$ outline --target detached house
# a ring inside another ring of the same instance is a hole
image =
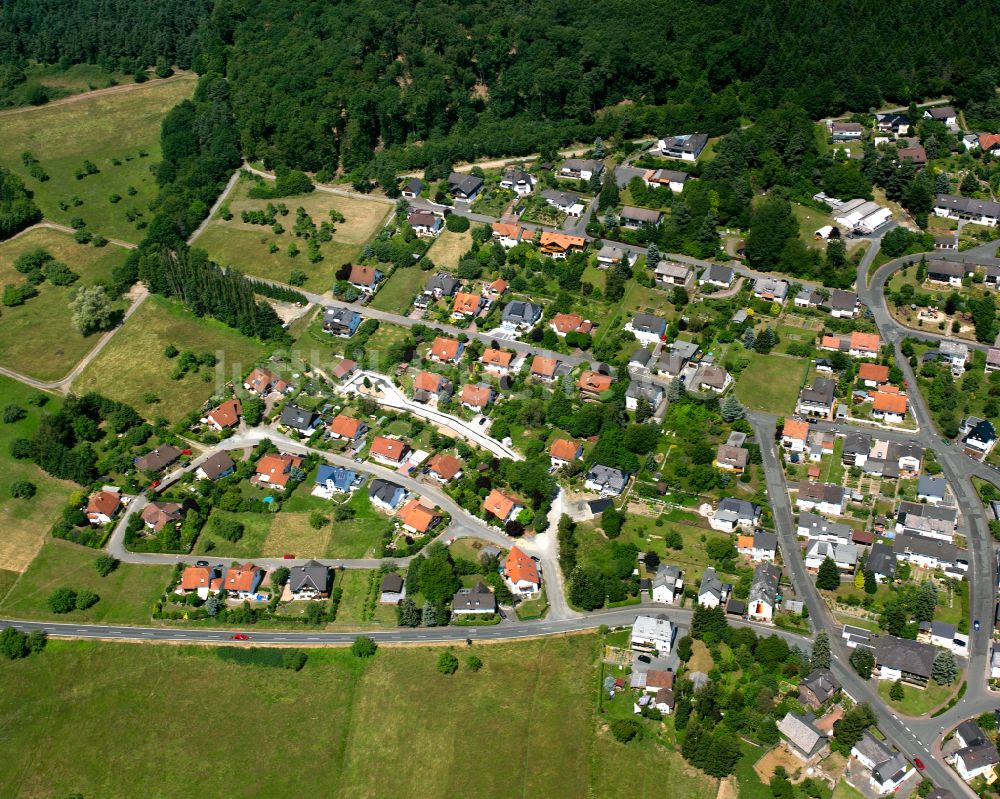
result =
[[[105,489],[91,494],[85,512],[90,525],[100,525],[110,523],[122,505],[120,493],[116,490]]]
[[[690,290],[694,286],[695,272],[692,267],[684,264],[662,260],[655,266],[654,277],[657,284],[663,286],[680,286]]]
[[[364,294],[370,295],[375,293],[379,283],[384,277],[383,273],[379,270],[371,266],[353,265],[347,282],[353,287]]]
[[[424,291],[415,299],[414,304],[418,307],[425,308],[433,301],[439,300],[445,297],[450,297],[455,294],[460,284],[457,279],[445,273],[437,273],[430,278],[425,286]]]
[[[795,419],[786,419],[782,431],[782,437],[781,442],[783,447],[797,453],[805,452],[809,431],[809,425],[805,420]]]
[[[829,753],[829,744],[826,736],[814,726],[814,717],[810,714],[800,714],[790,712],[776,725],[788,751],[805,763],[813,763],[817,762]]]
[[[441,483],[447,483],[462,476],[462,461],[452,455],[438,454],[433,457],[428,463],[428,472],[432,478]]]
[[[453,595],[452,602],[452,613],[457,616],[484,614],[495,614],[497,610],[496,595],[481,581],[471,588],[462,588]]]
[[[709,285],[722,289],[727,289],[732,285],[735,275],[734,270],[730,267],[714,264],[712,264],[704,270],[698,280],[699,286]]]
[[[875,641],[874,650],[876,665],[876,676],[881,680],[902,680],[922,687],[926,685],[931,675],[931,668],[937,651],[932,645],[888,635],[882,635]]]
[[[289,403],[282,410],[279,417],[279,424],[287,429],[295,431],[302,435],[309,436],[314,432],[321,420],[318,414],[314,411],[301,408],[295,404]]]
[[[585,486],[586,490],[597,492],[604,496],[619,496],[624,490],[628,483],[629,477],[628,473],[616,468],[598,464],[594,464],[586,474]]]
[[[631,206],[624,206],[618,215],[620,225],[625,228],[636,229],[645,226],[649,226],[654,227],[659,226],[663,219],[663,213],[659,211]]]
[[[539,248],[541,253],[555,259],[563,259],[571,254],[584,251],[587,240],[580,236],[550,231],[542,231],[539,241]],[[578,206],[582,212],[582,206],[578,205],[571,208],[574,212]],[[577,213],[569,215],[580,215]]]
[[[780,582],[781,570],[773,563],[765,562],[757,566],[754,571],[747,604],[747,616],[749,620],[756,621],[771,622],[777,604],[777,595]]]
[[[533,175],[525,171],[518,169],[511,169],[504,172],[499,183],[500,187],[513,191],[519,196],[525,196],[529,194],[533,191],[536,181]]]
[[[499,243],[506,249],[510,249],[521,243],[525,237],[525,230],[520,225],[500,222],[496,222],[492,224],[492,233],[493,239]]]
[[[875,388],[887,384],[889,376],[889,367],[885,365],[881,365],[868,362],[864,362],[859,365],[857,375],[859,380],[867,387]]]
[[[228,596],[240,599],[249,599],[254,596],[264,577],[264,570],[252,563],[240,564],[233,563],[225,573],[222,586],[226,591]]]
[[[455,296],[453,307],[452,318],[460,320],[468,316],[477,315],[485,303],[485,298],[480,294],[462,292],[458,292]]]
[[[698,591],[697,600],[699,605],[710,608],[718,607],[724,604],[731,591],[732,586],[721,581],[713,567],[709,566],[704,571]]]
[[[760,515],[760,508],[749,501],[730,497],[721,500],[713,515],[709,519],[710,527],[718,531],[732,533],[738,528],[747,529],[752,529]]]
[[[434,339],[428,354],[429,358],[434,361],[448,363],[456,363],[461,359],[464,348],[464,343],[456,339],[439,336]]]
[[[389,572],[383,576],[380,586],[380,604],[391,605],[398,605],[406,595],[405,582],[401,575],[395,572]]]
[[[500,376],[504,376],[509,374],[514,356],[513,353],[498,349],[489,348],[483,351],[480,361],[484,367],[484,371]]]
[[[877,738],[866,730],[859,741],[852,747],[851,756],[870,772],[869,786],[877,795],[885,795],[895,792],[905,780],[916,773],[901,754],[892,750],[887,743]]]
[[[839,122],[831,121],[829,124],[831,136],[834,141],[857,141],[861,139],[864,130],[861,124],[856,122]]]
[[[637,340],[646,345],[652,344],[661,340],[666,332],[667,323],[665,319],[644,313],[638,313],[624,326],[624,330],[633,334]]]
[[[163,445],[135,459],[134,464],[138,471],[157,473],[172,464],[180,458],[182,454],[181,450],[171,445]]]
[[[418,499],[414,498],[405,504],[398,513],[404,530],[419,535],[425,534],[439,524],[443,517],[435,509],[424,504]]]
[[[492,489],[490,493],[484,501],[484,509],[492,515],[502,522],[506,522],[516,517],[524,507],[522,501],[507,494],[497,489]]]
[[[836,384],[832,379],[820,377],[814,377],[812,386],[801,388],[796,406],[796,413],[804,416],[828,419],[832,418],[835,404],[835,396]]]
[[[305,564],[292,567],[289,571],[288,586],[293,600],[300,601],[325,600],[330,597],[331,575],[330,568],[314,560],[309,560]]]
[[[325,332],[340,337],[349,338],[355,333],[361,322],[361,314],[350,309],[329,307],[324,309],[323,320],[323,328]]]
[[[788,294],[789,286],[788,281],[766,277],[755,279],[753,293],[756,298],[781,304],[784,304]]]
[[[908,409],[908,397],[904,394],[879,391],[873,394],[872,416],[891,424],[900,424],[905,420]]]
[[[196,471],[196,475],[199,479],[218,480],[233,474],[235,470],[235,464],[229,454],[223,451],[218,451],[203,461]]]
[[[402,188],[401,192],[402,196],[408,199],[414,199],[421,196],[424,186],[423,181],[418,178],[411,178]]]
[[[482,188],[483,184],[483,180],[477,176],[455,172],[450,172],[448,179],[449,191],[455,199],[471,201],[478,195]]]
[[[832,543],[822,540],[812,540],[808,546],[805,558],[806,568],[811,571],[818,571],[824,560],[828,557],[834,561],[840,571],[847,573],[853,573],[857,567],[858,555],[857,547],[853,544],[840,542]]]
[[[582,457],[583,451],[583,446],[575,441],[564,439],[555,439],[549,447],[551,466],[553,468],[559,468],[567,465],[571,462],[577,461]]]
[[[594,371],[583,371],[578,381],[577,385],[580,390],[582,395],[592,397],[597,397],[603,392],[608,390],[614,382],[614,377]]]
[[[210,411],[201,421],[219,432],[236,426],[239,424],[241,412],[241,402],[237,399],[231,399],[221,403]]]
[[[486,410],[493,401],[494,396],[494,392],[492,388],[489,384],[464,384],[461,396],[461,402],[462,406],[477,412],[482,412]]]
[[[531,377],[546,382],[550,382],[556,379],[558,367],[560,362],[555,359],[540,355],[536,355],[533,360],[530,369]]]
[[[664,187],[668,188],[675,193],[681,193],[686,183],[691,177],[688,173],[680,171],[664,169],[658,169],[654,170],[647,170],[642,177],[649,188],[655,188]]]
[[[819,513],[830,515],[843,515],[846,510],[847,498],[846,490],[841,486],[825,483],[813,483],[806,481],[799,481],[796,499],[796,506],[801,510],[815,510]]]
[[[557,313],[552,317],[549,327],[561,338],[572,332],[586,334],[590,334],[594,328],[593,323],[588,320],[583,319],[579,314],[571,313]]]
[[[726,444],[720,444],[717,448],[715,459],[713,465],[720,470],[732,472],[740,474],[744,471],[748,463],[749,453],[746,449]]]
[[[370,454],[373,459],[390,466],[398,466],[402,464],[410,450],[407,443],[398,439],[382,436],[378,436],[373,439],[370,449]]]
[[[635,380],[631,382],[626,390],[626,409],[630,411],[637,411],[640,400],[645,399],[653,411],[657,409],[663,400],[665,395],[664,389],[659,384],[653,383],[645,383]]]
[[[813,671],[802,680],[799,685],[799,701],[804,705],[816,710],[838,694],[841,690],[841,686],[829,669],[821,668]]]
[[[335,493],[350,493],[361,481],[361,477],[354,470],[340,466],[335,466],[328,464],[319,464],[312,494],[329,500]]]
[[[652,581],[651,588],[652,601],[667,604],[672,604],[682,595],[684,583],[679,566],[660,563],[658,567],[656,574]]]
[[[277,454],[271,453],[263,456],[257,463],[256,472],[252,482],[260,487],[283,491],[289,481],[299,468],[302,462],[302,457],[288,454]]]
[[[513,546],[504,562],[503,573],[505,581],[512,593],[518,596],[527,596],[537,593],[542,585],[537,564],[534,559],[527,555],[518,547]]]
[[[181,503],[173,502],[158,502],[149,503],[141,512],[141,517],[146,526],[158,534],[166,525],[181,521],[184,515],[184,508]]]
[[[367,423],[362,420],[343,414],[338,414],[330,423],[328,429],[331,438],[336,440],[343,439],[355,446],[364,440],[367,435],[369,429]]]
[[[502,317],[502,326],[509,330],[525,330],[536,324],[541,318],[543,310],[539,305],[529,302],[518,300],[513,300],[504,307]]]
[[[827,305],[829,309],[830,315],[836,318],[852,318],[856,316],[860,307],[857,294],[853,292],[838,289],[834,289],[831,293]]]
[[[202,600],[207,600],[209,596],[215,594],[222,589],[223,578],[219,567],[210,567],[188,566],[182,572],[180,585],[175,589],[176,593],[181,594],[196,593]]]
[[[583,212],[585,207],[579,196],[571,192],[567,192],[554,189],[546,189],[541,192],[541,197],[547,204],[569,217],[579,217]],[[545,242],[542,242],[542,251],[545,252]],[[562,256],[565,257],[565,250]]]
[[[682,134],[659,139],[651,149],[663,157],[693,162],[697,160],[708,142],[708,135],[703,133],[694,133],[690,134]]]
[[[285,393],[289,388],[288,384],[270,371],[261,367],[257,367],[248,375],[243,384],[244,389],[252,392],[261,397],[267,396],[272,390],[281,393]]]
[[[675,629],[669,619],[664,615],[653,616],[639,615],[633,624],[630,639],[630,648],[634,650],[665,655],[670,653],[672,646]]]
[[[777,552],[777,538],[775,534],[764,532],[757,532],[752,535],[740,535],[737,540],[737,550],[739,554],[747,556],[754,562],[774,562]]]
[[[943,123],[950,129],[957,130],[957,114],[954,108],[950,106],[944,106],[925,109],[922,116],[926,119],[932,119]]]
[[[406,489],[402,486],[383,479],[373,479],[369,486],[369,499],[374,507],[388,513],[394,513],[402,504],[407,495]]]
[[[564,161],[559,171],[559,177],[566,179],[583,180],[589,181],[594,175],[600,175],[603,171],[604,166],[602,161],[594,159],[583,159],[569,158]]]

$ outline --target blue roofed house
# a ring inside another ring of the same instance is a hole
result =
[[[323,313],[323,330],[331,334],[342,337],[350,337],[355,333],[362,320],[361,314],[348,308],[326,307]]]
[[[360,475],[354,470],[339,466],[334,466],[327,464],[321,464],[318,468],[312,494],[321,498],[330,499],[335,493],[350,493],[361,481]]]

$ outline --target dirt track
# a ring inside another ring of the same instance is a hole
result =
[[[67,97],[52,101],[39,106],[21,106],[0,111],[0,118],[73,103],[102,96],[116,94],[176,81],[181,80],[194,80],[197,76],[192,72],[180,72],[166,79],[152,79],[142,83],[123,84],[72,95]]]

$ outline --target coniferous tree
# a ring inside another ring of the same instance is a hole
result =
[[[953,653],[947,649],[940,649],[932,662],[931,678],[940,685],[945,685],[953,683],[958,675],[957,665]]]
[[[816,634],[810,655],[810,668],[814,670],[817,669],[829,669],[831,662],[831,650],[829,636],[825,630],[821,630]]]
[[[816,581],[816,588],[823,590],[837,590],[840,585],[840,573],[835,562],[830,556],[825,557],[818,570]]]

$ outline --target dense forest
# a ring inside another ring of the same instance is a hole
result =
[[[928,0],[882,3],[875,0],[720,0],[710,3],[689,0],[501,2],[497,0],[347,0],[337,3],[303,0],[290,15],[288,5],[275,0],[196,2],[101,0],[8,0],[0,10],[0,84],[17,80],[17,72],[30,60],[68,63],[87,61],[131,69],[165,60],[203,72],[213,71],[228,77],[240,147],[246,156],[311,171],[344,169],[372,175],[381,167],[421,167],[484,155],[523,154],[543,146],[607,136],[699,130],[718,135],[785,103],[801,107],[809,118],[950,94],[987,126],[1000,124],[1000,110],[993,93],[1000,61],[1000,33],[993,2]]]

